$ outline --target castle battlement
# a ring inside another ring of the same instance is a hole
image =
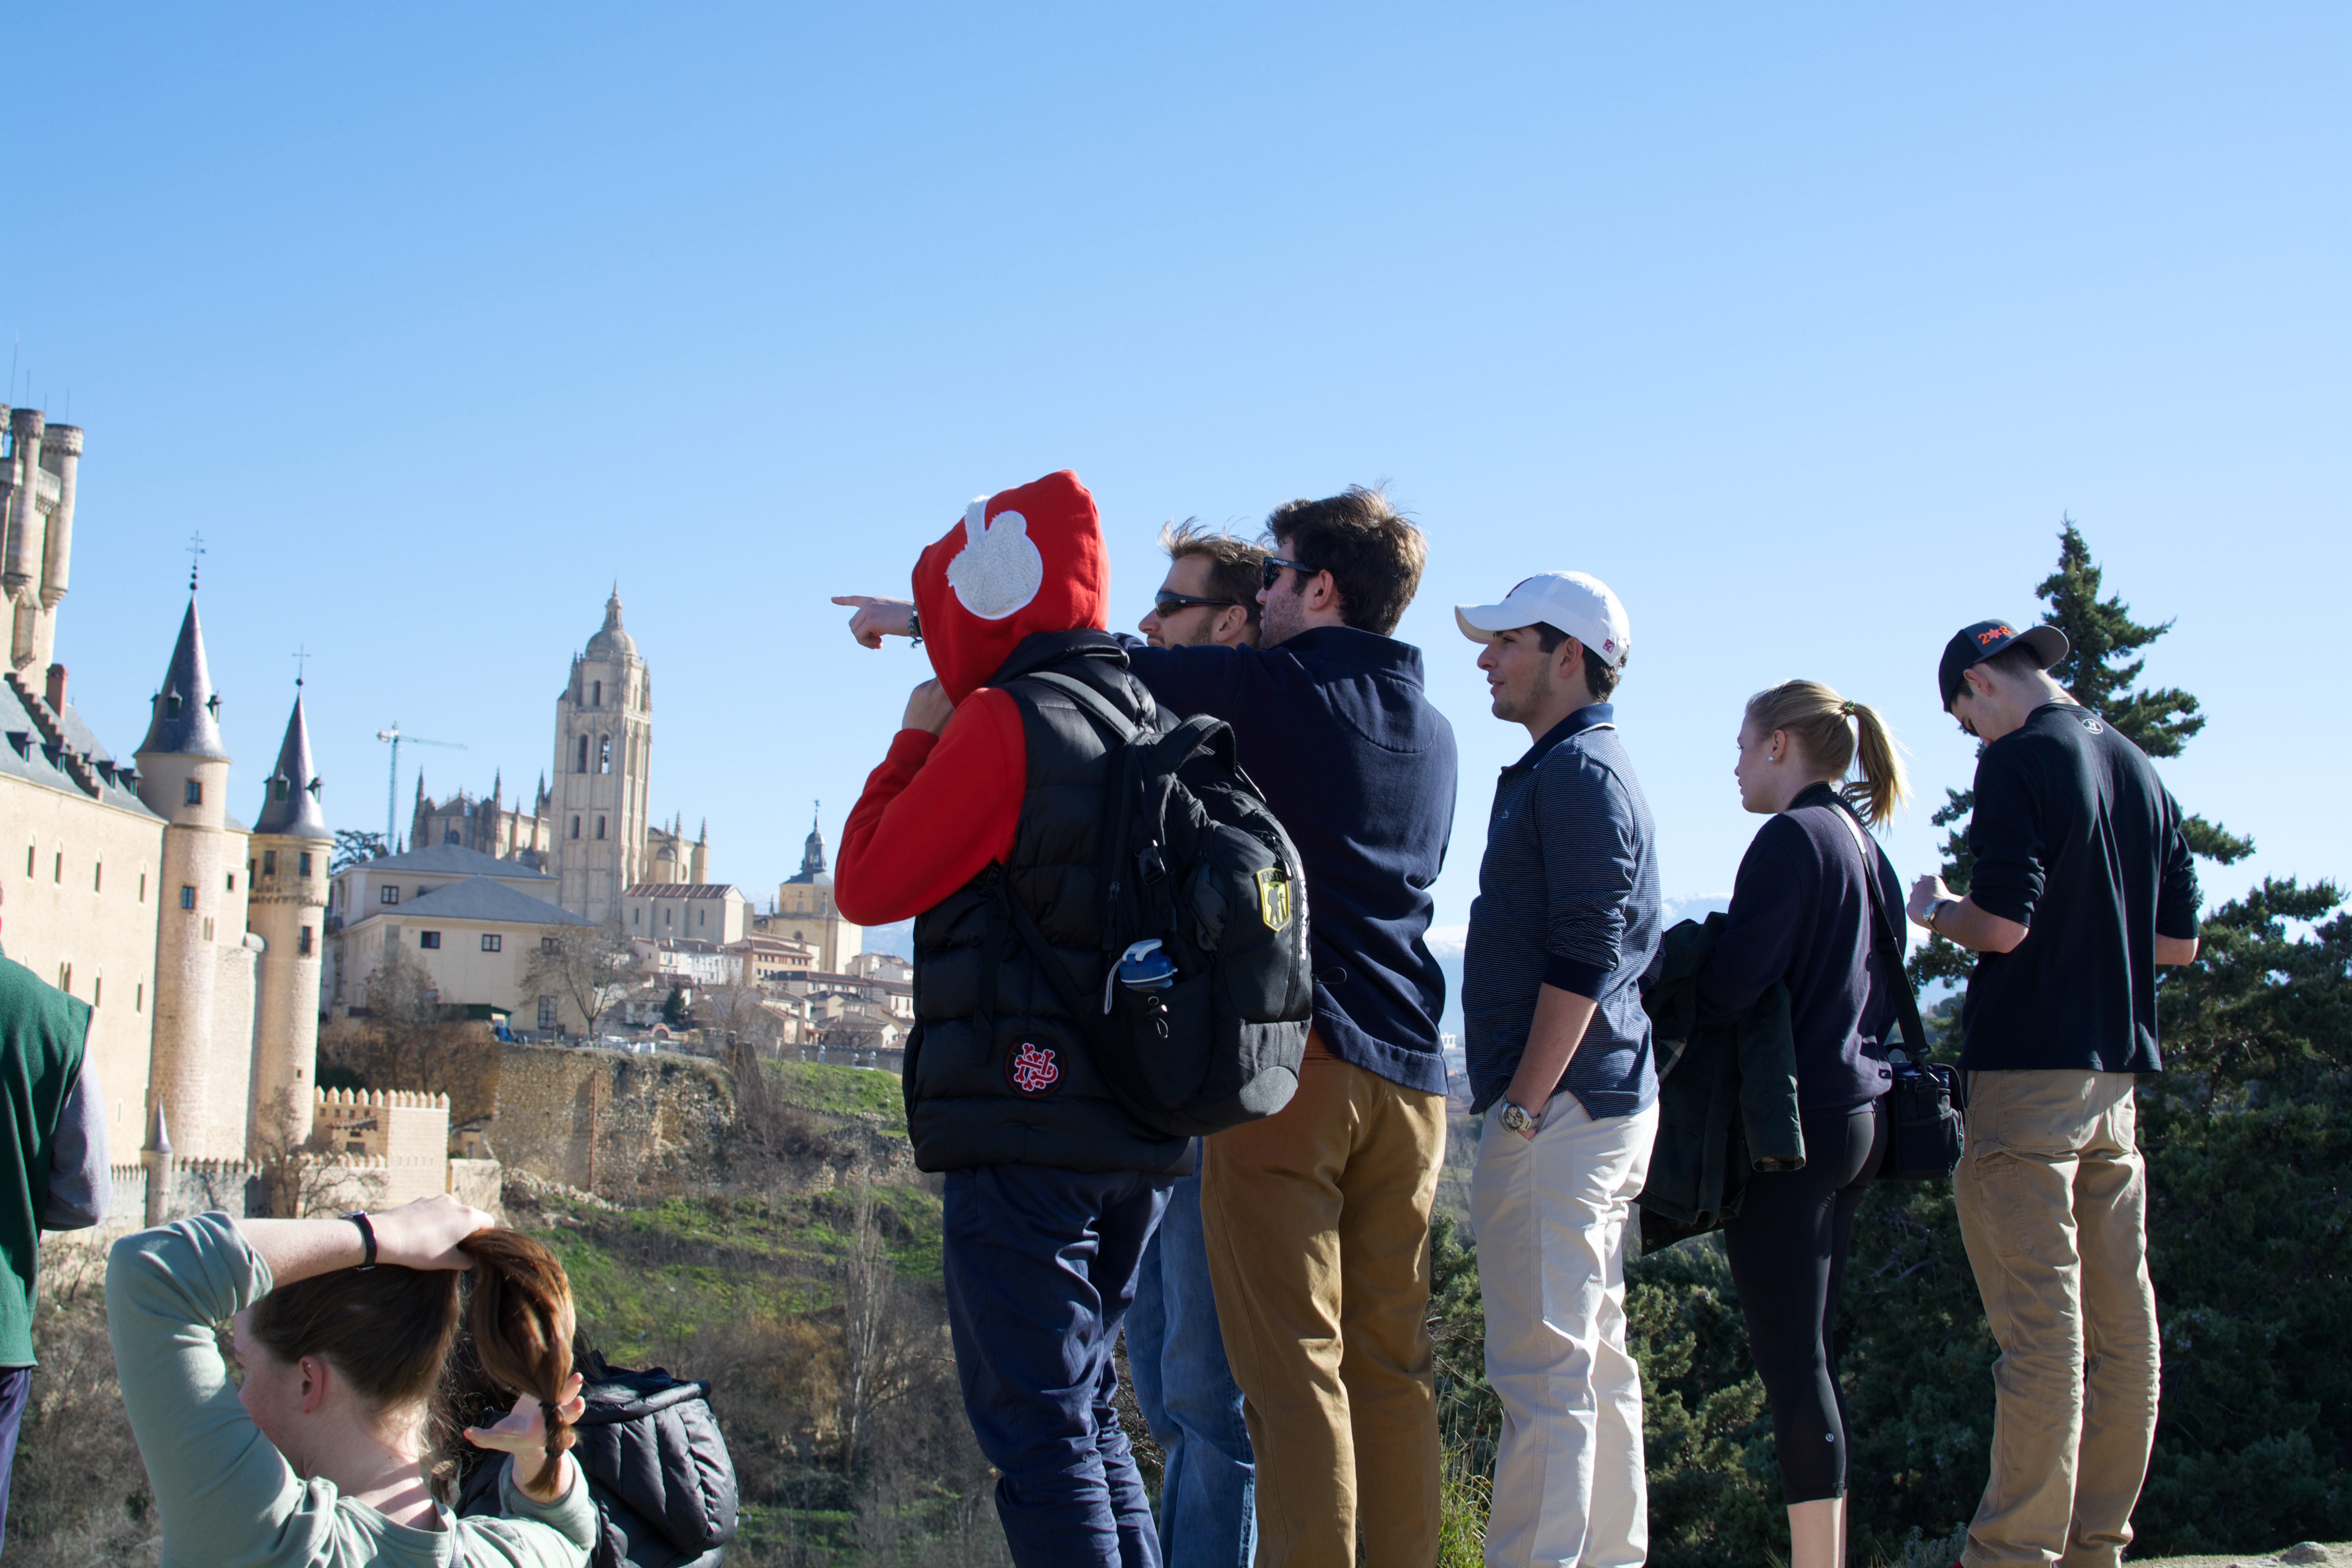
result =
[[[383,1091],[321,1089],[316,1091],[316,1106],[320,1112],[340,1109],[404,1109],[448,1110],[450,1104],[448,1094],[403,1090]]]

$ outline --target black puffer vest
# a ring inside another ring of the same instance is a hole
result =
[[[1135,1121],[1113,1100],[1092,1062],[1081,1032],[1016,931],[1003,900],[1006,891],[1022,901],[1084,995],[1100,994],[1107,969],[1101,942],[1099,864],[1108,744],[1099,729],[1066,696],[1018,678],[1047,668],[1093,687],[1147,726],[1165,727],[1148,692],[1126,673],[1124,652],[1104,633],[1082,631],[1032,634],[985,684],[1011,694],[1020,708],[1025,738],[1026,785],[1009,865],[992,865],[915,921],[914,1026],[906,1047],[904,1089],[918,1167],[936,1172],[1003,1163],[1085,1171],[1178,1172],[1189,1158],[1190,1140],[1162,1137]]]

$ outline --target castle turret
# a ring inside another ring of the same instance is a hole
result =
[[[151,1103],[163,1106],[183,1157],[231,1157],[245,1152],[241,1126],[234,1148],[215,1146],[211,1080],[220,1054],[212,1049],[220,943],[239,944],[244,935],[243,901],[235,896],[235,878],[243,871],[243,844],[232,841],[225,811],[229,763],[217,725],[218,699],[210,683],[194,591],[161,689],[152,699],[151,727],[137,752],[140,798],[166,821],[162,858],[150,1087]],[[239,1092],[234,1118],[241,1125],[246,1109]]]
[[[56,608],[67,591],[69,572],[73,510],[83,433],[78,426],[48,424],[40,409],[0,409],[5,420],[9,447],[8,459],[0,468],[0,590],[11,606],[9,660],[16,669],[47,668],[54,652]]]
[[[296,699],[251,839],[250,928],[267,943],[259,957],[258,1005],[251,1110],[247,1128],[247,1157],[260,1159],[299,1146],[309,1138],[315,1104],[317,1043],[326,900],[333,836],[323,814],[299,680]]]

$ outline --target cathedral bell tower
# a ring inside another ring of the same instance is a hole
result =
[[[551,814],[555,838],[553,860],[562,907],[598,923],[617,918],[625,889],[644,879],[650,765],[651,709],[649,670],[622,623],[622,606],[615,585],[602,627],[573,660],[567,687],[558,700]]]

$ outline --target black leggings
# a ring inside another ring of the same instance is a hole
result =
[[[1834,1322],[1854,1211],[1883,1160],[1888,1133],[1883,1099],[1856,1107],[1806,1110],[1801,1116],[1807,1163],[1800,1172],[1750,1173],[1740,1215],[1725,1227],[1727,1247],[1757,1366],[1769,1396],[1786,1503],[1792,1504],[1843,1497],[1846,1489],[1845,1402],[1836,1376]]]

